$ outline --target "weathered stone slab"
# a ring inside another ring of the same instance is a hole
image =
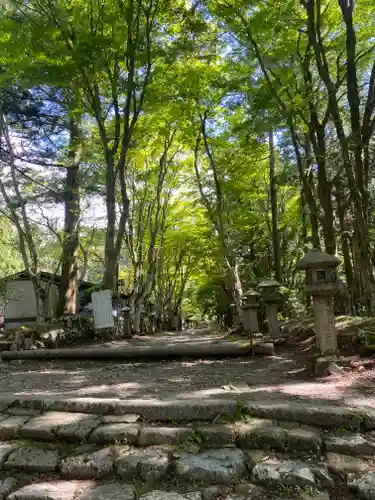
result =
[[[231,490],[231,487],[227,485],[211,485],[213,486],[209,486],[202,489],[202,496],[203,500],[214,500],[224,498],[226,498],[229,494]]]
[[[70,429],[73,436],[76,429],[81,425],[83,426],[86,421],[92,422],[93,416],[83,413],[77,413],[57,412],[51,411],[37,417],[33,418],[26,424],[22,428],[20,432],[21,436],[26,438],[46,440],[55,440],[58,432],[62,433],[59,435],[63,436],[64,428]]]
[[[4,499],[5,498],[17,487],[17,479],[16,479],[12,477],[8,477],[0,481],[0,499]]]
[[[319,455],[322,447],[322,438],[320,432],[314,429],[309,429],[301,427],[294,427],[286,430],[286,446],[288,450],[294,451],[298,450],[305,451],[309,451]]]
[[[243,451],[244,451],[246,458],[246,462],[249,469],[250,470],[258,463],[260,462],[268,459],[270,455],[269,450],[248,450],[244,449]]]
[[[348,479],[348,487],[358,493],[359,497],[364,500],[373,500],[375,497],[375,472],[371,471]]]
[[[140,418],[140,415],[136,414],[126,414],[124,415],[107,415],[102,417],[102,423],[108,423],[106,424],[117,423],[124,423],[133,424],[137,422]]]
[[[291,402],[283,403],[275,403],[273,402],[267,403],[247,402],[246,406],[250,414],[255,417],[268,418],[274,420],[294,422],[314,426],[319,426],[329,428],[344,428],[358,430],[360,429],[363,418],[360,412],[355,409],[345,407],[325,406],[313,406],[308,404]]]
[[[4,443],[0,443],[0,468],[8,458],[11,453],[15,448],[15,446],[13,443],[9,443],[3,442]]]
[[[29,472],[52,472],[56,471],[58,463],[58,452],[54,450],[35,447],[27,447],[21,446],[13,451],[9,456],[6,462],[4,463],[3,468],[7,470],[21,470]]]
[[[79,441],[86,440],[90,433],[100,425],[100,421],[97,417],[89,415],[82,416],[83,414],[77,414],[81,416],[76,417],[76,421],[69,423],[63,425],[57,429],[56,433],[59,438],[71,441]]]
[[[330,496],[328,492],[322,491],[318,491],[310,490],[306,492],[300,492],[297,497],[296,500],[330,500]],[[288,499],[290,498],[286,499],[284,500],[290,500]]]
[[[11,405],[13,402],[13,400],[12,399],[8,399],[6,400],[2,398],[2,400],[0,402],[0,412],[4,412],[8,410],[8,409]]]
[[[201,493],[193,493],[194,497],[192,494],[188,493],[186,495],[182,495],[176,492],[169,492],[160,490],[156,490],[145,494],[140,497],[139,500],[201,500]]]
[[[60,469],[63,477],[73,479],[80,479],[101,478],[111,473],[113,469],[114,461],[114,451],[109,447],[87,455],[84,454],[68,457],[60,461]]]
[[[9,416],[14,416],[11,413],[7,412],[5,413],[0,413],[0,422],[4,420],[9,418]]]
[[[330,436],[325,439],[325,447],[327,451],[332,452],[351,455],[370,455],[375,454],[375,440],[366,437],[366,438],[359,434],[347,434],[349,435],[337,436]]]
[[[171,455],[171,451],[161,447],[151,447],[143,449],[130,449],[127,447],[118,450],[118,457],[115,462],[116,470],[120,477],[127,479],[131,479],[134,477],[139,477],[140,479],[153,481],[162,479],[167,474],[170,463]]]
[[[26,423],[31,417],[25,416],[12,416],[0,422],[0,439],[6,440],[7,439],[12,439],[18,437],[22,425]]]
[[[102,425],[98,427],[93,431],[89,437],[89,442],[101,444],[102,443],[109,443],[118,442],[132,444],[136,444],[138,440],[139,430],[139,426],[134,424],[120,423],[113,423],[115,424]]]
[[[287,435],[286,430],[276,425],[271,420],[253,419],[249,422],[238,425],[237,432],[236,442],[239,447],[244,448],[257,449],[261,448],[286,449]]]
[[[149,446],[169,444],[177,444],[187,440],[193,437],[194,433],[193,429],[189,428],[177,427],[145,427],[141,429],[138,441],[138,446]]]
[[[318,484],[330,485],[334,484],[328,473],[323,466],[314,465],[298,460],[285,460],[279,461],[275,459],[270,459],[259,463],[252,469],[252,476],[254,481],[261,484],[288,485],[292,485],[304,487],[313,487]]]
[[[82,397],[50,396],[22,396],[18,397],[15,404],[14,397],[10,398],[0,395],[0,404],[4,401],[8,406],[12,404],[19,407],[41,409],[45,411],[85,413],[100,415],[106,415],[110,414],[119,415],[138,414],[145,420],[169,422],[173,420],[178,422],[182,421],[205,420],[212,420],[220,416],[224,418],[233,416],[237,409],[237,403],[235,398],[230,396],[226,398],[215,399],[211,398],[207,399],[202,398],[188,399],[159,400],[149,399],[131,399],[121,400],[117,398]]]
[[[230,484],[242,478],[246,473],[246,457],[242,451],[234,448],[226,448],[222,449],[209,450],[195,455],[184,454],[175,461],[175,472],[176,476],[183,480],[193,481],[204,484]]]
[[[369,461],[359,457],[339,454],[331,452],[326,452],[326,463],[329,469],[334,472],[339,473],[363,473],[369,471],[371,467]],[[375,466],[375,461],[372,459],[372,466]]]
[[[183,495],[184,499],[189,500],[202,500],[202,496],[201,492],[194,491],[196,492],[190,492]]]
[[[6,413],[9,415],[16,416],[30,416],[30,417],[39,415],[40,414],[40,410],[31,408],[15,407],[10,407],[12,408],[7,409]]]
[[[84,490],[92,485],[88,482],[87,486],[84,482],[74,481],[54,481],[50,482],[44,482],[29,484],[16,491],[8,496],[7,500],[75,500],[80,491]]]
[[[367,408],[365,409],[361,409],[361,411],[363,418],[364,427],[365,429],[370,431],[375,429],[375,408]]]
[[[92,490],[88,491],[83,495],[82,500],[135,500],[135,493],[133,485],[115,482],[101,485]]]
[[[235,429],[232,425],[218,424],[208,425],[199,427],[198,430],[199,434],[202,436],[203,442],[205,446],[224,446],[233,444],[235,439]]]

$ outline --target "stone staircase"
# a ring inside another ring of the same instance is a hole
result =
[[[207,500],[218,498],[229,500],[253,500],[280,499],[319,500],[356,498],[375,499],[375,409],[356,411],[346,408],[289,403],[277,404],[237,403],[233,399],[213,401],[141,401],[86,398],[52,398],[35,396],[24,398],[3,398],[0,402],[0,498],[15,500]]]

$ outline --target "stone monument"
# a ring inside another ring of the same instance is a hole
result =
[[[323,354],[335,353],[337,350],[337,334],[335,328],[335,324],[333,302],[333,298],[338,289],[338,282],[336,268],[340,263],[340,259],[335,256],[325,253],[317,249],[311,249],[296,265],[296,270],[306,270],[306,293],[312,296],[313,300],[313,304],[316,336],[316,344],[319,351]]]
[[[243,318],[243,324],[245,332],[255,333],[259,333],[258,317],[258,313],[259,301],[260,293],[253,289],[250,289],[242,295],[241,300],[241,306]]]
[[[123,326],[123,337],[126,338],[131,338],[132,336],[131,326],[130,315],[131,308],[126,306],[122,308]]]
[[[114,328],[114,320],[112,302],[112,294],[110,290],[101,290],[103,291],[93,292],[91,295],[92,306],[93,308],[94,326],[96,330],[108,329],[109,328]]]
[[[277,281],[273,279],[268,279],[261,281],[258,286],[261,292],[262,299],[266,307],[266,311],[268,326],[269,333],[271,338],[275,339],[280,337],[280,329],[278,317],[278,305],[280,302],[282,297],[280,291],[281,284]]]

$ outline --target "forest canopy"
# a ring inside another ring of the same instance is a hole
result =
[[[76,313],[77,285],[85,279],[128,297],[137,313],[151,300],[160,314],[183,311],[188,315],[225,315],[232,303],[239,310],[242,293],[262,278],[273,277],[281,283],[289,305],[296,310],[304,304],[301,275],[295,273],[295,265],[307,249],[314,247],[339,257],[340,296],[335,308],[349,314],[373,314],[375,278],[374,184],[375,76],[375,11],[370,1],[336,0],[256,0],[176,0],[3,0],[0,14],[0,215],[1,277],[27,269],[39,297],[37,314],[44,315],[39,271],[47,270],[61,275],[58,313]]]

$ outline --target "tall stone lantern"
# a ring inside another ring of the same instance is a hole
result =
[[[317,347],[322,354],[328,353],[333,353],[337,351],[337,334],[335,328],[333,301],[334,296],[338,290],[338,281],[336,269],[341,261],[337,257],[323,252],[318,249],[311,249],[296,265],[296,270],[306,270],[306,293],[312,296],[313,300],[314,317],[316,334],[316,343]]]
[[[280,337],[280,328],[278,318],[278,305],[280,302],[282,297],[280,291],[281,284],[277,281],[273,279],[267,279],[260,282],[258,286],[261,292],[262,300],[265,303],[269,333],[272,339]]]
[[[258,317],[258,313],[259,301],[260,293],[253,289],[250,289],[242,295],[241,300],[241,306],[243,317],[243,324],[245,332],[255,333],[259,333]]]

